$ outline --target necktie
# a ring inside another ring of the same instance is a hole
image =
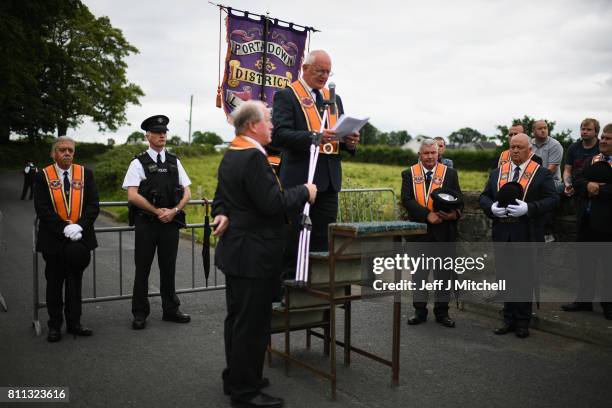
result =
[[[68,176],[68,171],[64,171],[63,174],[63,187],[65,195],[67,200],[69,200],[70,192],[70,182]]]
[[[162,164],[161,155],[159,152],[157,155],[157,165],[159,168]]]
[[[512,181],[514,182],[518,181],[520,174],[520,167],[518,166],[516,166],[514,172],[514,173]]]
[[[323,98],[321,93],[319,89],[313,89],[314,94],[315,92],[316,97],[316,101],[315,101],[317,109],[320,112],[322,112],[323,108]]]
[[[431,170],[426,172],[426,189],[430,189],[429,188],[431,182],[432,176],[432,172]]]

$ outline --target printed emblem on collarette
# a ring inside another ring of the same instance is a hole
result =
[[[56,179],[49,181],[49,185],[51,189],[60,189],[62,186],[62,184],[60,180]]]
[[[301,99],[301,103],[304,107],[309,108],[313,106],[314,102],[312,99],[312,98],[305,97]]]
[[[423,176],[419,175],[414,177],[413,178],[414,182],[418,184],[423,183],[424,181],[424,180]]]

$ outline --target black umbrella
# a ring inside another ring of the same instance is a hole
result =
[[[208,285],[208,281],[210,273],[210,238],[212,230],[211,229],[209,217],[209,201],[204,197],[204,231],[202,251],[202,256],[203,262],[204,272],[206,283],[206,288]]]

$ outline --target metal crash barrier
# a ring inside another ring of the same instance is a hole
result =
[[[339,194],[338,222],[378,221],[398,219],[397,198],[392,188],[359,188],[342,190]],[[107,233],[117,234],[118,250],[118,265],[119,293],[108,296],[98,296],[97,289],[98,281],[96,252],[104,248],[98,247],[92,254],[92,261],[88,268],[92,270],[92,297],[82,298],[82,303],[93,303],[120,300],[131,299],[131,293],[124,293],[123,282],[124,233],[134,231],[134,226],[102,227],[93,228],[96,234]],[[213,262],[211,266],[212,273],[212,285],[196,286],[196,241],[195,228],[204,229],[205,223],[196,224],[187,224],[186,228],[190,230],[191,246],[191,287],[176,289],[177,294],[209,291],[225,289],[225,285],[218,284],[218,271]],[[40,300],[39,282],[40,276],[39,255],[36,251],[36,241],[38,222],[36,218],[33,227],[32,251],[33,255],[33,324],[36,334],[40,335],[42,331],[39,319],[39,310],[46,307],[46,303]],[[120,202],[100,202],[100,207],[127,207],[127,201]],[[210,205],[213,201],[201,200],[190,200],[187,205]],[[149,297],[161,296],[158,291],[149,293]]]
[[[95,234],[108,233],[116,233],[118,241],[118,264],[119,294],[108,296],[98,296],[97,291],[97,262],[96,253],[100,247],[92,251],[92,260],[88,268],[92,270],[92,284],[93,296],[81,299],[83,303],[92,303],[118,300],[131,299],[131,293],[124,293],[123,282],[123,238],[124,232],[130,232],[135,230],[134,226],[127,226],[109,227],[98,227],[94,228]],[[204,228],[205,223],[197,223],[195,224],[186,224],[185,228],[190,230],[191,246],[191,286],[186,288],[177,289],[176,294],[210,291],[224,289],[225,285],[218,284],[218,271],[213,262],[212,269],[212,285],[208,285],[208,280],[205,286],[196,286],[196,254],[195,250],[196,242],[195,228]],[[46,303],[41,301],[39,295],[39,256],[36,250],[36,242],[38,223],[36,218],[33,228],[33,308],[33,324],[36,335],[40,335],[42,331],[39,319],[39,310],[46,307]],[[121,202],[100,202],[100,207],[127,207],[127,201]],[[213,201],[201,200],[190,200],[187,205],[210,205]],[[149,297],[161,296],[160,291],[148,293]]]

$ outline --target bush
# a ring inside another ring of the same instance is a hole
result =
[[[453,160],[454,166],[456,169],[465,170],[486,171],[493,168],[493,164],[496,164],[501,152],[499,149],[477,150],[448,149],[443,156]]]
[[[215,154],[217,153],[213,145],[187,145],[175,146],[168,149],[180,158],[183,157],[194,157]]]

